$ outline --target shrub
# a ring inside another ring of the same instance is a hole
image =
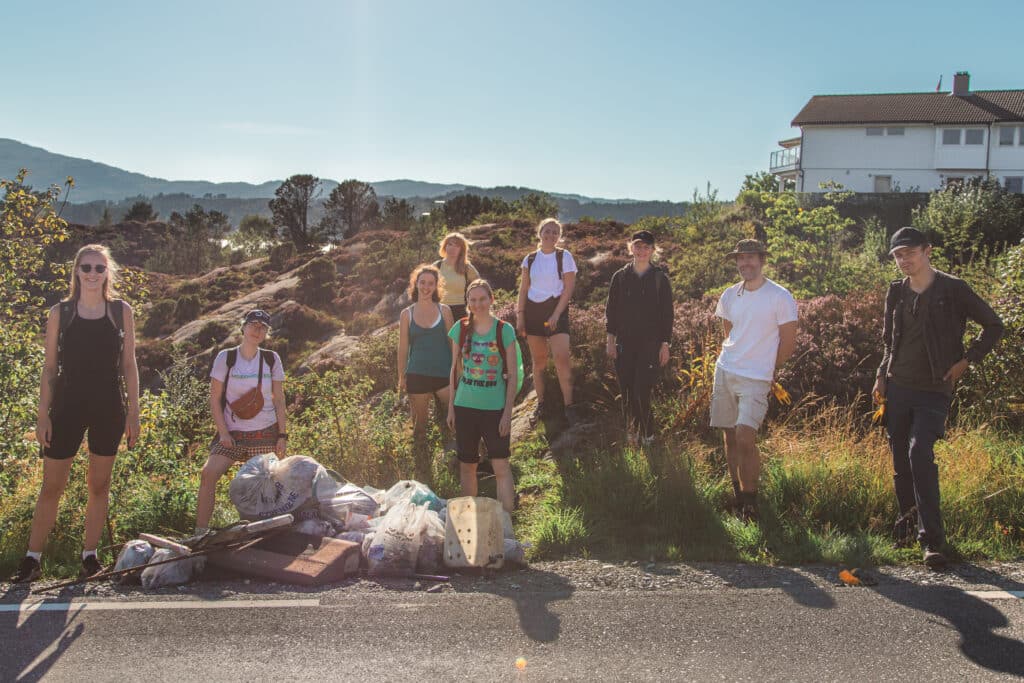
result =
[[[361,335],[378,329],[387,324],[387,320],[381,315],[373,312],[364,314],[357,314],[345,325],[345,329],[348,334],[355,335]]]
[[[158,337],[165,333],[175,319],[176,307],[177,305],[175,301],[170,299],[162,299],[154,302],[147,311],[145,320],[141,328],[143,335],[153,338]]]
[[[330,302],[334,297],[337,286],[337,274],[333,261],[324,255],[310,261],[297,272],[300,282],[298,292],[304,303],[315,306],[321,306]]]
[[[202,301],[199,295],[195,294],[189,294],[179,298],[175,306],[174,313],[174,319],[177,323],[182,324],[189,322],[198,318],[202,310]]]
[[[200,347],[205,348],[209,347],[213,345],[217,345],[231,333],[233,328],[227,324],[221,321],[207,321],[198,332],[196,340]]]
[[[290,241],[273,246],[270,250],[268,263],[270,268],[276,271],[282,271],[288,261],[295,257],[296,251],[294,244]]]

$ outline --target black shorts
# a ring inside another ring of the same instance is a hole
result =
[[[433,394],[449,385],[449,377],[435,377],[412,373],[406,373],[406,390],[410,395],[417,394]]]
[[[510,434],[503,437],[499,435],[499,425],[503,410],[483,410],[458,406],[454,406],[457,453],[460,462],[469,463],[476,463],[480,462],[479,443],[482,437],[490,459],[506,459],[510,457]]]
[[[88,449],[91,454],[110,457],[116,454],[125,430],[125,415],[122,407],[118,402],[107,406],[102,403],[96,404],[65,406],[51,417],[52,427],[50,448],[41,448],[42,457],[61,460],[75,457],[84,437],[88,433]]]
[[[527,336],[539,336],[546,337],[558,334],[569,334],[569,321],[568,306],[559,317],[554,330],[549,330],[545,323],[553,313],[559,301],[559,297],[552,297],[543,302],[534,302],[527,299],[524,317]]]

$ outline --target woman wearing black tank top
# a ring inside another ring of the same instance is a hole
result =
[[[115,298],[117,265],[104,245],[87,245],[78,251],[73,264],[69,297],[50,310],[46,328],[45,359],[41,385],[36,434],[43,460],[43,481],[35,509],[27,554],[12,580],[18,582],[32,581],[40,575],[40,555],[56,520],[59,502],[66,486],[71,465],[84,437],[88,434],[88,500],[86,509],[81,576],[88,576],[103,570],[95,554],[107,514],[111,475],[115,456],[125,430],[132,448],[140,432],[138,371],[135,356],[134,322],[129,304]]]

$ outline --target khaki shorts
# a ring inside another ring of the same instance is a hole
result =
[[[772,382],[742,377],[726,371],[720,367],[716,367],[710,411],[710,423],[711,427],[730,429],[742,424],[758,430],[763,422],[768,406],[768,397]]]

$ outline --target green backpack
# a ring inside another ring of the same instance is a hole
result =
[[[520,392],[522,388],[524,379],[524,371],[522,353],[521,347],[513,329],[512,331],[516,354],[517,366],[517,374],[516,395]],[[505,328],[512,328],[511,324],[505,321],[498,320],[500,325],[498,334],[500,351],[499,355],[502,365],[502,370],[501,375],[507,383],[508,378],[508,374],[505,368],[504,337],[504,332]],[[460,323],[459,346],[460,350],[465,348],[466,343],[469,331],[469,316],[460,319]]]

